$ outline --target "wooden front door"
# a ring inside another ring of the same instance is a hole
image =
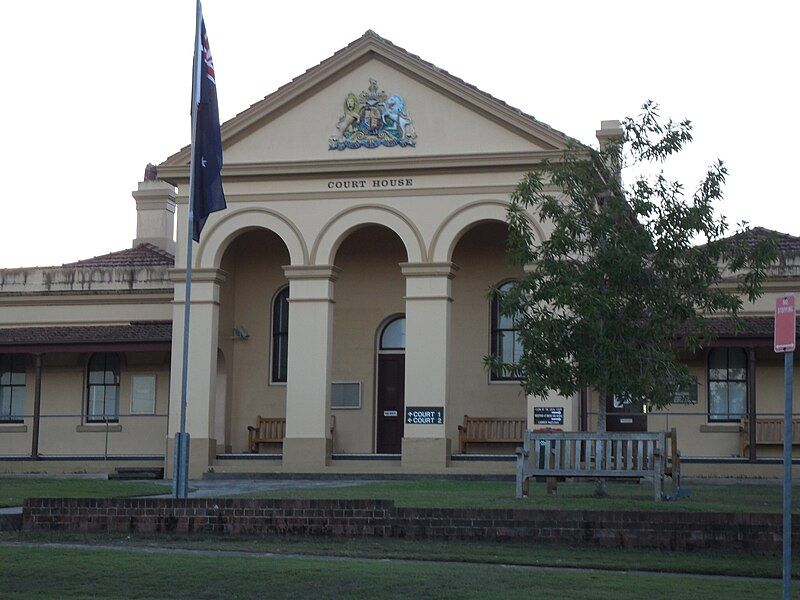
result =
[[[377,416],[377,435],[376,452],[380,454],[399,454],[401,450],[401,440],[403,435],[404,409],[404,379],[405,355],[400,353],[378,354]]]
[[[613,396],[609,395],[606,402],[606,430],[609,432],[643,432],[647,431],[647,417],[644,411],[642,401],[633,401],[627,404],[623,404],[615,400]]]

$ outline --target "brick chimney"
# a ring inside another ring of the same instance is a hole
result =
[[[136,237],[133,241],[133,247],[147,242],[174,255],[176,247],[173,237],[174,228],[175,204],[175,189],[173,185],[157,179],[155,167],[149,164],[145,171],[145,179],[138,184],[138,189],[132,192],[136,203],[137,215],[137,222]]]

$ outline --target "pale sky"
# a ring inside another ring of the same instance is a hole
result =
[[[370,30],[563,132],[590,143],[601,120],[631,116],[648,97],[660,103],[664,114],[677,119],[687,117],[695,123],[695,143],[681,157],[677,173],[690,191],[708,164],[720,156],[731,170],[722,212],[728,217],[800,236],[796,146],[800,136],[800,84],[798,80],[800,2],[633,1],[415,2],[271,2],[240,0],[205,0],[204,13],[215,64],[221,119],[228,119]],[[0,109],[4,122],[0,156],[3,225],[0,237],[0,267],[59,264],[129,247],[135,235],[135,207],[131,195],[149,162],[158,163],[188,143],[194,12],[194,0],[50,0],[0,1],[0,52],[3,75]]]

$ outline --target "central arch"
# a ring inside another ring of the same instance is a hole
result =
[[[375,453],[376,407],[375,403],[377,368],[375,350],[375,331],[382,331],[389,317],[405,313],[405,279],[399,266],[408,260],[403,241],[396,232],[383,225],[365,225],[351,229],[340,243],[332,262],[341,270],[335,284],[335,303],[333,307],[331,370],[332,386],[360,388],[359,400],[349,404],[331,403],[331,414],[335,416],[336,437],[336,450],[340,453]],[[392,418],[396,422],[402,418],[402,410]],[[402,432],[401,426],[396,432]]]
[[[332,218],[322,229],[311,250],[311,264],[333,264],[336,253],[341,243],[353,230],[370,225],[381,225],[391,230],[399,236],[405,246],[408,262],[423,262],[426,258],[425,245],[421,234],[414,224],[398,211],[387,206],[379,205],[365,205],[344,210]]]

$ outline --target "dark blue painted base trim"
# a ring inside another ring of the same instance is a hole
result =
[[[0,462],[7,462],[11,461],[24,462],[45,462],[60,461],[64,462],[71,461],[94,461],[98,462],[143,461],[156,461],[163,462],[166,456],[160,455],[150,455],[134,456],[130,455],[122,456],[110,456],[106,457],[102,456],[82,455],[65,456],[40,456],[36,459],[33,459],[29,456],[0,456]]]
[[[216,460],[265,460],[278,461],[282,460],[282,454],[266,453],[232,453],[230,454],[220,454],[216,455]]]
[[[755,462],[751,462],[748,458],[736,457],[681,457],[681,463],[709,464],[783,464],[783,457],[776,457],[758,458]],[[800,464],[800,458],[794,458],[791,464]]]
[[[401,454],[340,454],[331,454],[332,460],[349,461],[401,461]]]
[[[516,455],[504,455],[466,454],[451,455],[451,461],[458,462],[512,462],[516,461]]]

